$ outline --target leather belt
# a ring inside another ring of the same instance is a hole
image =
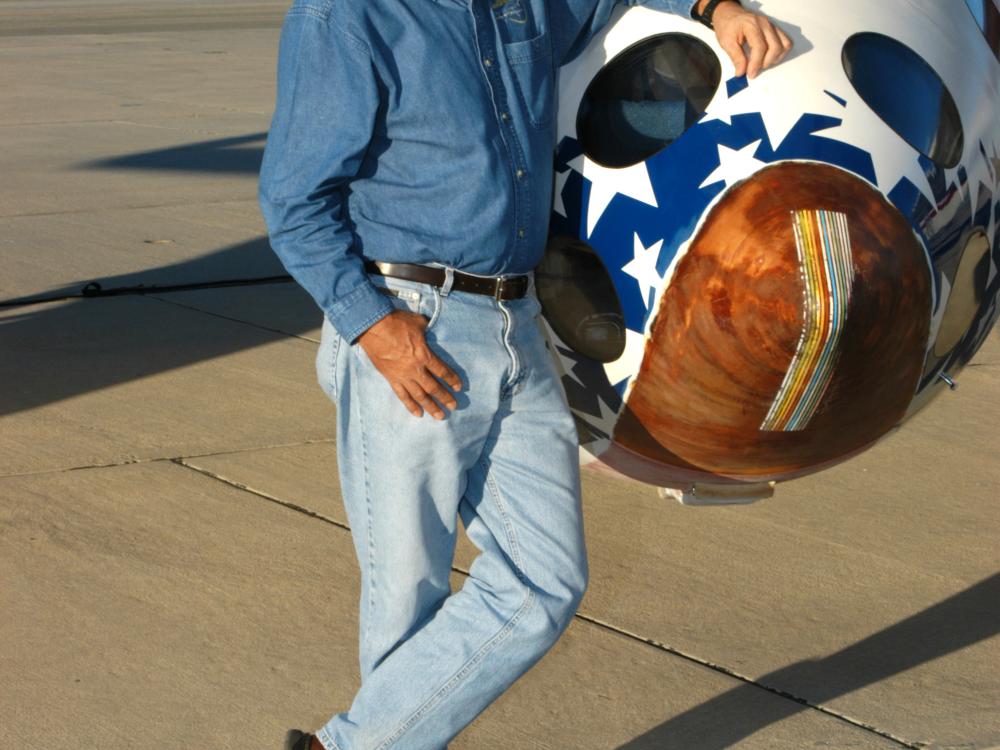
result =
[[[514,299],[524,297],[528,288],[530,275],[487,277],[464,273],[456,270],[453,274],[453,281],[451,289],[461,291],[491,296],[498,300]],[[386,276],[406,279],[442,287],[446,279],[446,272],[444,268],[417,264],[388,262],[365,260],[365,267],[369,272]]]

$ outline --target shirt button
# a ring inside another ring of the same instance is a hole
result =
[[[484,65],[488,67],[492,65],[492,61],[491,58],[487,57],[485,58],[484,59]]]
[[[501,116],[501,119],[505,120],[509,119],[507,118],[509,117],[507,112],[502,112],[500,116]]]
[[[524,169],[518,169],[516,172],[516,176],[519,178],[523,177],[524,173]]]
[[[519,237],[524,237],[525,235],[525,230],[524,228],[520,228],[519,227],[518,232]]]

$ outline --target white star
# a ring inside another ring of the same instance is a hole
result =
[[[562,172],[556,172],[554,182],[553,211],[559,213],[564,217],[568,217],[563,201],[562,194],[564,188],[567,180],[572,171],[568,169]]]
[[[587,239],[591,236],[596,225],[614,196],[620,193],[657,208],[657,204],[645,161],[623,169],[605,167],[589,159],[584,153],[567,163],[571,167],[591,182],[591,186],[587,211]]]
[[[944,168],[944,177],[946,189],[949,189],[952,185],[959,186],[959,178],[958,174],[962,166],[961,163],[951,167]],[[961,189],[959,189],[959,195],[961,195]]]
[[[621,269],[627,274],[636,279],[643,297],[644,304],[648,310],[650,306],[649,292],[658,288],[663,279],[657,270],[656,266],[663,240],[662,238],[649,247],[645,248],[637,233],[634,233],[634,257]]]
[[[613,433],[614,427],[617,420],[618,412],[606,404],[599,396],[596,400],[600,411],[600,415],[594,415],[578,409],[573,409],[583,420],[604,433],[610,435]]]
[[[739,150],[734,150],[722,145],[718,145],[718,151],[720,163],[719,167],[707,177],[699,187],[703,188],[714,183],[724,181],[727,187],[749,176],[767,164],[757,159],[753,155],[763,141],[759,140]]]
[[[824,81],[828,76],[803,74],[802,67],[811,63],[813,68],[820,60],[805,58],[796,61],[796,66],[776,66],[752,81],[747,81],[748,85],[730,98],[724,81],[704,114],[703,122],[718,120],[731,125],[733,115],[760,114],[767,132],[770,144],[777,150],[804,113],[832,116],[838,118],[843,117],[844,108],[825,92],[823,85],[803,86],[803,81]],[[795,91],[794,103],[788,102],[788,93],[791,89]]]
[[[869,153],[873,163],[877,186],[887,194],[905,177],[935,206],[936,201],[926,173],[919,162],[920,153],[894,132],[883,119],[865,104],[857,94],[852,91],[844,94],[848,101],[848,106],[840,124],[816,131],[814,134],[848,143]]]
[[[969,171],[969,179],[968,184],[971,206],[974,213],[980,209],[978,202],[980,198],[980,183],[989,189],[994,186],[994,177],[991,171],[992,164],[984,157],[981,151],[977,148],[974,153],[973,157],[974,161],[972,167]]]
[[[604,369],[610,383],[615,386],[623,380],[633,377],[639,370],[644,354],[646,339],[642,333],[626,328],[626,339],[624,351],[620,357],[612,362],[604,364]]]

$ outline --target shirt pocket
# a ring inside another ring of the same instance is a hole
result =
[[[503,43],[504,53],[509,64],[517,93],[530,124],[536,128],[545,128],[551,123],[555,107],[554,96],[555,75],[552,66],[551,38],[549,32],[542,32],[530,39]]]

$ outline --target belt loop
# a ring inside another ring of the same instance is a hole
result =
[[[447,296],[451,291],[454,280],[454,269],[451,267],[445,267],[445,280],[440,289],[440,296]]]

